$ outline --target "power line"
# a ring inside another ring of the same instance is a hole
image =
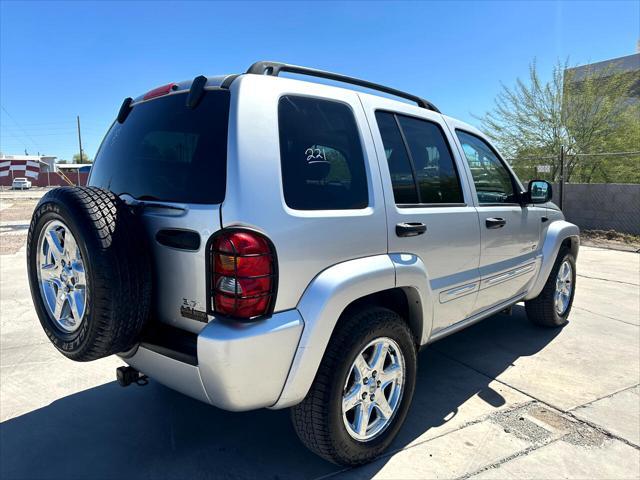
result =
[[[62,130],[54,129],[50,129],[41,131],[31,132],[31,136],[35,138],[42,136],[59,135],[63,135],[67,133],[76,133],[76,129],[70,129],[69,128]],[[82,124],[82,129],[83,133],[87,132],[93,135],[97,135],[104,134],[104,131],[100,131],[98,130],[85,128]],[[3,130],[7,127],[3,125],[2,129]]]
[[[26,127],[37,126],[57,125],[58,124],[74,124],[76,123],[72,120],[60,120],[56,121],[43,122],[33,123],[23,123],[22,125]]]
[[[11,120],[23,131],[26,136],[34,145],[37,149],[41,150],[41,148],[30,135],[26,131],[9,113],[5,108],[4,106],[0,105],[0,107]]]
[[[76,121],[66,123],[64,122],[52,122],[47,125],[37,125],[21,124],[22,128],[27,128],[30,132],[42,130],[63,129],[76,129]],[[87,123],[89,128],[98,129],[102,126],[89,122],[84,122],[83,120],[82,124],[83,130],[85,127],[85,123]]]
[[[23,146],[20,148],[25,148],[25,150],[27,146],[27,142],[24,142],[25,136],[22,134],[15,135],[19,132],[15,132],[6,125],[4,124],[3,123],[2,128],[10,133],[10,135],[2,134],[0,132],[0,139],[5,146],[7,142],[7,138],[19,139],[19,143]]]
[[[75,135],[76,131],[74,129],[73,131],[58,132],[52,133],[34,134],[32,135],[36,137],[51,136],[64,136]],[[2,135],[5,136],[17,138],[17,136],[15,135]]]

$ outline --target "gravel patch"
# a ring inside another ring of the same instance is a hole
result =
[[[521,407],[511,411],[503,412],[498,413],[490,417],[493,422],[501,426],[506,433],[510,433],[521,439],[537,444],[545,443],[551,440],[553,435],[551,431],[542,427],[528,418],[528,412],[534,408],[535,404]]]
[[[576,420],[541,404],[535,402],[510,411],[498,413],[490,417],[491,421],[501,426],[505,432],[510,433],[521,439],[538,445],[557,440],[561,440],[577,446],[592,447],[598,447],[603,445],[607,438],[605,434],[585,423]]]
[[[602,446],[608,437],[600,431],[593,428],[586,424],[580,423],[576,423],[576,427],[567,435],[562,438],[562,440],[574,445],[586,447],[598,447]]]

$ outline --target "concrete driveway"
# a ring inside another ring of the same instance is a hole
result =
[[[290,425],[287,411],[225,412],[192,400],[151,381],[147,387],[120,388],[114,381],[115,357],[83,365],[67,360],[49,344],[33,311],[26,278],[24,248],[11,255],[0,255],[0,478],[316,478],[326,476],[350,478],[640,478],[640,367],[639,292],[640,258],[639,254],[583,247],[579,255],[577,293],[570,323],[561,330],[540,329],[528,323],[523,307],[517,305],[511,316],[499,315],[430,346],[419,356],[419,383],[407,422],[389,455],[368,466],[345,471],[314,456],[300,445]]]

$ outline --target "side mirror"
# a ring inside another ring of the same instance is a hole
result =
[[[528,203],[536,204],[540,204],[545,203],[551,200],[552,196],[552,186],[549,182],[542,180],[532,180],[528,186],[528,190],[526,195]]]

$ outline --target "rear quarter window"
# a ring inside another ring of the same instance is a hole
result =
[[[338,102],[297,96],[284,96],[279,100],[278,111],[282,178],[285,201],[290,208],[304,210],[357,209],[365,208],[368,204],[367,179],[363,151],[358,130],[353,113],[348,106]]]

